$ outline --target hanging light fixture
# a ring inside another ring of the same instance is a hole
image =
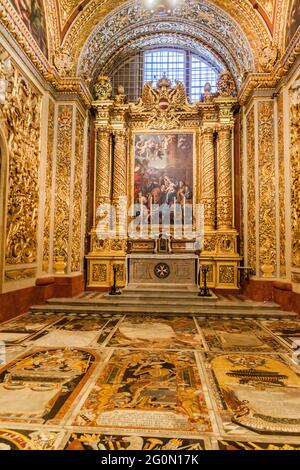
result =
[[[170,14],[174,8],[178,7],[181,2],[181,0],[144,0],[144,5],[148,8],[154,13],[165,14]]]

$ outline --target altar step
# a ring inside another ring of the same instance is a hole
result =
[[[236,297],[232,296],[216,296],[213,298],[202,298],[197,295],[198,291],[189,292],[185,289],[175,292],[166,291],[154,292],[151,290],[132,291],[127,289],[122,296],[112,297],[106,294],[92,293],[86,293],[76,298],[50,299],[46,305],[36,306],[32,307],[31,312],[41,312],[56,313],[60,312],[71,313],[97,313],[126,314],[185,315],[197,315],[201,316],[218,315],[261,317],[263,316],[272,317],[292,317],[297,315],[293,313],[281,311],[278,305],[272,302],[254,302],[246,299],[241,296]]]

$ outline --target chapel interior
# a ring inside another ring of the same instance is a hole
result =
[[[0,0],[0,451],[21,450],[178,450],[300,450],[300,4],[297,0]]]

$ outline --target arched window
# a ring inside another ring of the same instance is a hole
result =
[[[218,63],[209,63],[206,58],[188,50],[174,47],[158,47],[154,49],[148,49],[141,51],[130,57],[122,61],[117,65],[114,63],[110,74],[115,93],[119,84],[123,85],[129,101],[136,101],[140,95],[144,84],[150,81],[156,86],[157,81],[165,75],[172,80],[174,86],[177,79],[185,84],[188,97],[193,102],[201,101],[201,96],[204,90],[204,86],[208,81],[212,87],[212,92],[216,92],[216,82],[223,67]]]

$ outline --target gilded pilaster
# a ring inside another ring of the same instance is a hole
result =
[[[279,183],[279,200],[280,222],[280,275],[283,279],[286,275],[286,246],[285,248],[286,240],[286,226],[285,219],[286,215],[285,206],[285,177],[284,154],[284,137],[283,104],[283,92],[280,92],[278,100],[278,161]]]
[[[254,119],[255,117],[253,107],[247,116],[247,174],[248,178],[247,183],[247,203],[248,207],[247,216],[247,242],[248,248],[247,252],[248,256],[248,266],[255,270],[257,265],[256,260],[256,224],[255,201],[255,133]]]
[[[202,182],[201,201],[205,207],[204,218],[205,216],[205,228],[215,230],[216,204],[215,179],[215,160],[214,137],[214,129],[211,127],[207,127],[202,129]]]
[[[300,268],[300,180],[299,176],[300,172],[300,128],[299,124],[300,106],[300,91],[299,80],[297,86],[290,91],[290,150],[291,172],[291,199],[292,221],[292,268]],[[292,274],[292,280],[298,283],[300,278],[298,270],[296,276],[295,271]]]
[[[45,214],[44,231],[43,268],[43,272],[49,272],[50,248],[50,235],[51,213],[51,199],[52,185],[53,163],[53,155],[54,133],[54,121],[55,107],[54,103],[50,99],[49,104],[48,126],[47,147],[47,166],[46,170],[45,195]]]
[[[72,247],[71,268],[72,272],[82,271],[81,260],[81,242],[82,238],[81,233],[82,223],[82,219],[83,177],[83,160],[84,138],[84,118],[77,109],[76,120],[76,129],[75,152],[75,165],[74,188],[73,199],[74,203],[73,208],[72,241]]]
[[[73,107],[69,105],[60,105],[58,111],[58,126],[57,149],[56,185],[55,218],[54,254],[54,267],[56,274],[65,274],[68,263],[69,243],[69,215],[70,207],[69,203],[70,199],[71,167],[72,143],[73,111]]]
[[[217,208],[218,229],[220,230],[233,229],[233,206],[232,183],[232,170],[231,147],[231,125],[221,125],[218,129],[218,185]]]
[[[276,259],[276,225],[275,188],[275,159],[274,136],[274,117],[273,102],[268,101],[259,103],[258,111],[259,147],[259,203],[260,207],[259,212],[259,229],[260,263],[262,274],[264,278],[270,278],[276,275],[277,260]]]

